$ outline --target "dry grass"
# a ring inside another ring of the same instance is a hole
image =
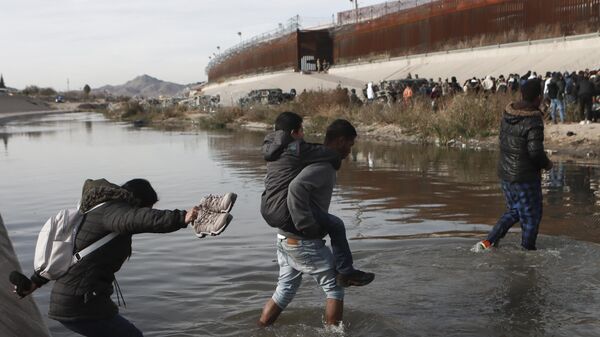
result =
[[[510,95],[495,94],[487,96],[483,95],[459,95],[441,100],[437,111],[432,111],[430,99],[416,99],[410,104],[399,103],[391,104],[370,104],[359,107],[350,105],[344,90],[338,89],[327,91],[309,91],[300,96],[293,102],[275,106],[256,105],[242,112],[241,118],[250,121],[259,121],[272,124],[277,115],[284,111],[293,111],[305,117],[305,132],[309,134],[322,134],[329,123],[338,118],[347,119],[356,125],[392,125],[400,127],[403,133],[415,136],[426,141],[437,139],[444,145],[453,139],[463,139],[484,138],[497,134],[501,114],[508,103],[517,98]],[[225,107],[222,111],[229,110]]]

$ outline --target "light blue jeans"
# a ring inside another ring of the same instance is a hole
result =
[[[557,122],[556,115],[556,110],[558,109],[559,111],[561,123],[564,123],[565,117],[565,106],[563,101],[558,99],[551,99],[550,111],[552,120],[556,123]]]
[[[284,238],[278,235],[277,242],[277,258],[280,269],[277,287],[272,297],[273,301],[282,309],[285,309],[293,299],[302,281],[302,275],[307,274],[313,277],[317,283],[324,291],[328,299],[334,299],[342,301],[344,297],[344,289],[336,284],[336,274],[334,260],[331,250],[325,245],[325,241],[320,239],[314,240],[299,240],[297,245],[289,245]]]

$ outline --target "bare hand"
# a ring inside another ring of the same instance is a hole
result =
[[[185,218],[185,223],[188,224],[194,221],[198,216],[200,209],[199,207],[195,206],[187,211]]]

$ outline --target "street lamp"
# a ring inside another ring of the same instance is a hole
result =
[[[242,44],[242,32],[238,32],[237,35],[239,36],[240,40],[240,44]]]
[[[358,5],[358,0],[350,0],[350,2],[354,2],[355,8],[355,14],[356,22],[357,24],[359,20]]]

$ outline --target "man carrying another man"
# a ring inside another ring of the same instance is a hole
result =
[[[336,262],[331,251],[325,244],[323,237],[330,233],[335,252],[334,237],[340,233],[332,234],[326,223],[336,217],[327,216],[336,179],[336,168],[328,161],[310,163],[288,184],[287,205],[294,228],[280,229],[277,238],[277,258],[280,267],[278,285],[271,299],[265,304],[258,325],[266,326],[272,324],[293,299],[301,283],[303,273],[311,275],[322,288],[327,296],[325,317],[327,325],[338,325],[342,319],[344,290],[340,282],[336,282]],[[336,120],[327,129],[324,146],[336,152],[342,160],[349,155],[357,134],[355,129],[347,120]],[[359,272],[361,283],[352,285],[365,285],[373,280],[374,274]],[[343,241],[347,241],[344,232]],[[288,147],[287,151],[293,150]]]

